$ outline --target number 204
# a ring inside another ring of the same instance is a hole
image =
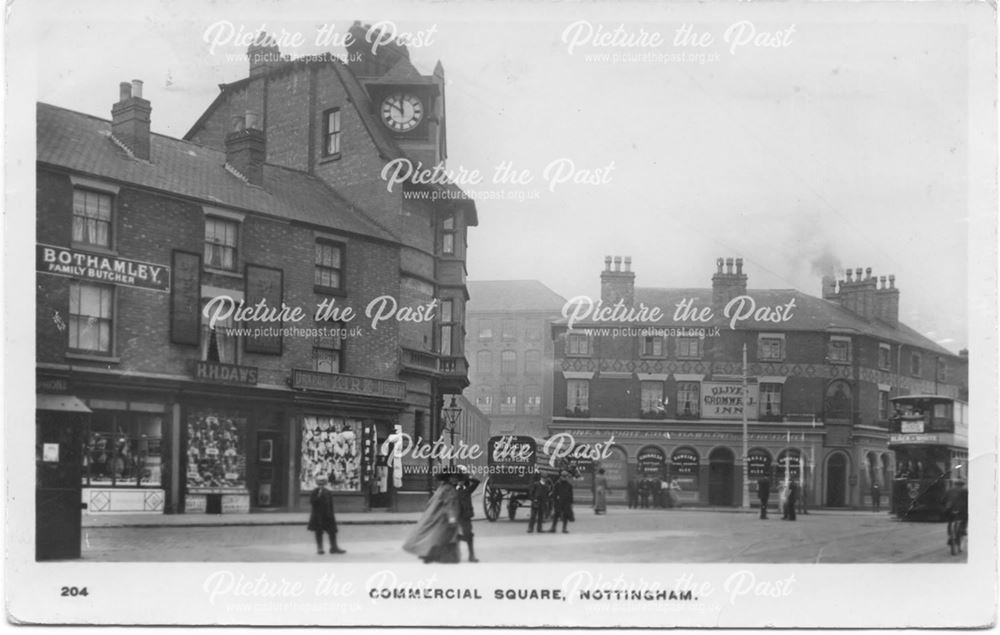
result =
[[[60,595],[63,597],[70,597],[87,596],[89,595],[88,591],[86,587],[77,587],[73,586],[69,587],[63,586],[65,587],[61,587],[61,591]]]

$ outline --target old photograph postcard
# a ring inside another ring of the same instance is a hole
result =
[[[48,2],[9,4],[5,24],[5,598],[8,621],[15,624],[624,628],[727,627],[986,627],[997,612],[997,33],[995,4],[987,2],[238,2]]]

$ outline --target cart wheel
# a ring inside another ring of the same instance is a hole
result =
[[[499,518],[503,497],[503,491],[488,484],[487,484],[483,499],[484,511],[486,517],[490,522],[494,522]]]
[[[511,521],[515,520],[518,507],[518,501],[512,496],[508,502],[508,516]]]

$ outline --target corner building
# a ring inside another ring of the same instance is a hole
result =
[[[601,275],[601,302],[608,308],[620,303],[623,310],[657,307],[664,313],[660,320],[593,320],[593,313],[569,327],[565,319],[552,327],[555,342],[554,415],[550,433],[571,433],[576,443],[611,445],[601,465],[605,468],[614,501],[624,502],[629,478],[674,478],[681,487],[680,504],[734,506],[742,504],[743,416],[748,419],[748,458],[751,502],[756,500],[756,479],[767,473],[774,488],[787,477],[803,484],[809,506],[842,507],[869,505],[872,481],[889,493],[894,466],[887,447],[891,397],[917,393],[941,394],[967,400],[967,353],[953,354],[898,321],[899,293],[893,276],[876,278],[870,270],[847,271],[845,279],[824,278],[821,299],[795,290],[748,290],[742,259],[718,259],[711,288],[673,289],[636,287],[630,258],[608,257]],[[759,315],[729,323],[752,303]],[[743,390],[743,352],[746,346],[747,390]]]
[[[466,228],[477,225],[475,206],[452,184],[416,186],[408,182],[388,190],[379,173],[387,163],[400,158],[431,165],[446,159],[443,68],[421,76],[402,47],[385,46],[375,56],[359,48],[348,66],[337,60],[290,61],[266,43],[249,47],[249,77],[227,85],[183,140],[150,133],[152,103],[142,95],[142,82],[123,83],[110,121],[44,104],[38,104],[37,211],[37,381],[39,417],[88,412],[82,456],[85,513],[120,512],[183,513],[303,510],[317,474],[333,474],[339,511],[421,509],[431,484],[427,462],[395,457],[388,439],[397,432],[429,440],[440,435],[442,399],[467,387],[464,341]],[[382,103],[401,98],[423,110],[401,130],[395,119],[381,119]],[[266,306],[275,312],[214,312],[241,302],[246,307]],[[365,310],[370,307],[385,318],[374,325]],[[319,305],[334,310],[317,316]]]

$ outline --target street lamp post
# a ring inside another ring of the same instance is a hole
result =
[[[747,366],[747,346],[744,342],[742,350],[742,391],[743,397],[742,422],[742,508],[746,509],[750,509],[749,474],[748,445],[748,426],[747,413],[748,405]]]
[[[449,406],[442,408],[442,412],[447,425],[446,429],[449,434],[449,468],[454,469],[454,441],[456,430],[456,426],[459,418],[462,412],[462,408],[457,405],[456,400],[456,396],[452,394]]]

